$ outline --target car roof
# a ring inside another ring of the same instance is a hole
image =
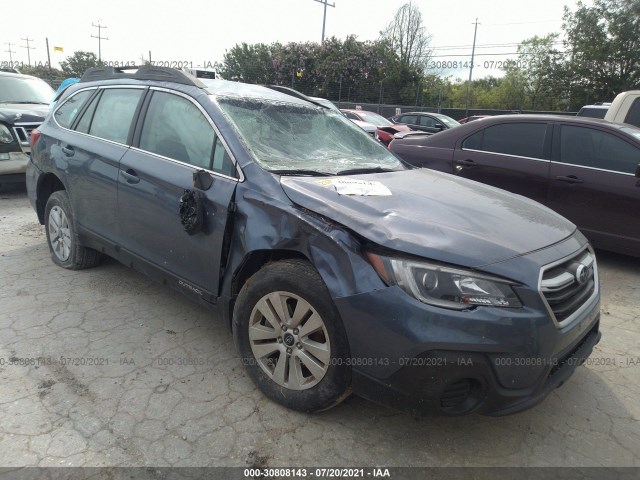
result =
[[[448,129],[431,136],[422,136],[406,137],[404,141],[416,141],[425,142],[431,146],[436,146],[440,145],[445,146],[450,143],[450,138],[462,138],[493,125],[509,123],[538,122],[563,122],[570,123],[574,125],[595,126],[601,126],[610,129],[619,131],[637,137],[640,135],[640,128],[596,118],[564,115],[538,114],[511,114],[507,115],[499,115],[487,117],[480,122],[469,122],[452,129]]]
[[[275,89],[264,86],[217,79],[196,78],[189,74],[180,70],[169,68],[144,65],[146,66],[120,68],[110,67],[100,67],[88,69],[78,83],[68,88],[68,95],[83,88],[97,86],[130,85],[160,86],[165,87],[170,86],[176,90],[185,92],[191,89],[196,88],[209,95],[220,97],[232,97],[311,106],[313,102],[305,99],[306,97],[298,92],[286,93],[286,88]]]
[[[396,116],[405,115],[445,115],[440,113],[434,112],[403,112],[400,114]]]
[[[383,116],[379,114],[379,113],[367,110],[361,109],[339,109],[343,112],[363,113],[369,113],[378,115]]]
[[[0,77],[11,77],[24,78],[42,80],[37,77],[34,76],[17,73],[10,72],[0,71]]]

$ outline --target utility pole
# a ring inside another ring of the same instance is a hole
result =
[[[328,3],[328,0],[313,0],[320,3],[324,5],[323,25],[322,30],[322,38],[321,42],[324,43],[325,35],[326,16],[327,12],[327,6],[329,6],[335,8],[335,3],[331,4]]]
[[[8,45],[8,50],[4,51],[7,52],[8,52],[10,57],[10,64],[12,68],[13,66],[12,54],[17,52],[11,50],[12,45],[16,45],[10,42],[7,42],[4,44]]]
[[[27,49],[28,57],[28,63],[29,67],[31,67],[30,56],[30,51],[31,49],[35,49],[35,47],[30,46],[30,42],[34,40],[32,39],[28,38],[22,38],[20,39],[26,42],[26,46],[21,46],[21,48],[25,48]]]
[[[474,23],[475,24],[473,44],[472,51],[471,62],[468,82],[467,89],[466,108],[465,117],[469,117],[470,88],[471,86],[473,68],[474,66],[474,61],[477,31],[478,21],[477,17]]]
[[[52,67],[50,57],[50,53],[48,37],[46,37],[46,43],[47,55],[48,63],[49,77],[51,84],[53,80]]]
[[[92,23],[92,26],[98,28],[98,34],[97,36],[91,35],[92,38],[97,38],[99,43],[99,50],[98,61],[101,62],[101,40],[109,40],[109,38],[101,36],[101,31],[102,29],[106,29],[108,27],[101,25],[99,21],[97,25]]]

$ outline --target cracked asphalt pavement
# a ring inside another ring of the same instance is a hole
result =
[[[588,365],[578,368],[573,377],[538,406],[521,414],[500,418],[478,416],[414,418],[354,397],[328,412],[309,415],[286,410],[263,397],[246,376],[226,326],[210,312],[173,291],[110,259],[90,271],[66,271],[51,263],[44,232],[28,202],[24,186],[4,186],[0,192],[0,466],[388,466],[640,466],[640,259],[598,251],[603,296],[601,326],[603,337]]]

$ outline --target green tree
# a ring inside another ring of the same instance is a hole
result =
[[[81,77],[88,68],[97,67],[101,64],[94,53],[83,51],[76,51],[74,54],[66,58],[66,60],[60,63],[62,71],[66,77]]]
[[[522,99],[522,109],[557,109],[563,96],[563,78],[560,74],[563,70],[562,66],[564,59],[564,54],[557,49],[558,39],[558,34],[554,33],[541,37],[535,36],[521,42],[517,50],[519,55],[517,61],[509,62],[505,68],[507,82],[512,88],[524,90],[515,95]]]
[[[381,39],[387,41],[391,47],[397,52],[400,62],[406,70],[413,69],[422,73],[430,55],[429,43],[431,38],[424,24],[421,13],[419,8],[410,1],[399,8],[391,21],[381,33]]]
[[[226,79],[251,83],[268,84],[274,82],[274,70],[272,60],[272,52],[279,45],[275,44],[270,46],[262,43],[250,45],[246,43],[234,45],[224,56],[220,71],[221,76]]]
[[[579,1],[574,12],[565,7],[563,28],[565,32],[568,55],[566,71],[570,78],[571,98],[571,108],[577,108],[586,101],[611,100],[619,92],[640,87],[640,4],[639,0],[595,0],[591,7]]]
[[[25,66],[21,68],[21,73],[37,77],[46,81],[59,81],[64,79],[65,77],[64,73],[60,69],[52,68],[50,72],[48,67],[40,65],[36,66]]]

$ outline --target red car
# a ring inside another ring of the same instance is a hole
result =
[[[584,235],[597,247],[640,257],[640,128],[587,117],[548,115],[518,115],[496,116],[473,122],[432,135],[413,134],[394,139],[389,149],[411,165],[434,169],[507,190],[530,198],[547,206],[576,224]],[[494,201],[487,195],[487,205]]]
[[[341,111],[348,119],[367,122],[376,126],[376,138],[385,145],[388,145],[392,140],[395,133],[412,131],[412,129],[404,124],[395,124],[375,112],[353,109],[341,109]]]

